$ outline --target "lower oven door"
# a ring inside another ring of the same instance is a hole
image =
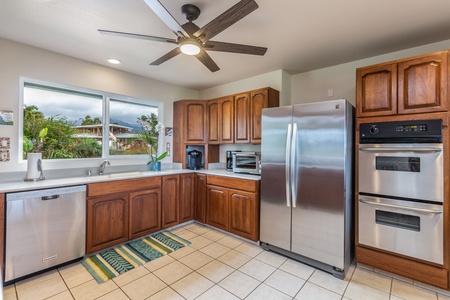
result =
[[[359,244],[368,246],[439,264],[443,264],[443,212],[442,205],[436,204],[427,204],[407,201],[359,195],[359,216],[358,221],[359,237]]]
[[[444,192],[443,173],[443,145],[438,143],[434,144],[361,144],[359,147],[359,192],[371,194],[392,196],[404,198],[418,199],[438,202],[442,202]]]

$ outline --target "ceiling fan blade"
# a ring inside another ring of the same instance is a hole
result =
[[[250,13],[258,8],[257,3],[253,0],[241,0],[241,1],[201,28],[201,29],[194,33],[194,36],[200,38],[204,42],[208,41],[212,38]],[[146,0],[144,1],[150,1]]]
[[[199,61],[203,63],[211,72],[215,72],[221,69],[217,66],[217,65],[207,53],[202,49],[201,49],[200,53],[196,55],[195,55]]]
[[[158,0],[144,0],[145,2],[155,13],[174,33],[176,35],[179,37],[183,37],[187,38],[191,37],[189,35],[176,20],[166,9]]]
[[[239,44],[230,43],[213,41],[208,41],[205,46],[205,50],[212,51],[216,51],[236,53],[255,55],[261,55],[261,56],[265,54],[267,50],[267,48],[263,47],[254,46]]]
[[[147,40],[163,42],[173,43],[177,44],[177,41],[174,39],[159,37],[152,36],[139,34],[129,33],[123,32],[113,31],[98,29],[98,33],[99,32],[106,35],[113,35],[125,37],[130,38],[134,38]]]
[[[177,47],[175,48],[164,55],[153,62],[149,64],[151,65],[159,65],[172,58],[176,56],[181,53],[181,51],[179,47]]]

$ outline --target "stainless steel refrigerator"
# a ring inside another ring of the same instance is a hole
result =
[[[313,103],[264,109],[262,119],[262,139],[260,241],[263,249],[278,252],[328,272],[339,278],[344,278],[353,257],[354,242],[353,223],[353,122],[354,107],[344,99]]]

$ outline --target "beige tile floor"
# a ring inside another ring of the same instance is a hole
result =
[[[191,223],[171,230],[176,234],[191,241],[191,245],[126,273],[103,284],[98,284],[79,262],[15,283],[4,288],[4,298],[24,300],[51,299],[56,300],[77,299],[174,299],[296,299],[332,300],[337,299],[390,299],[394,300],[405,299],[450,299],[450,292],[438,289],[362,265],[352,266],[344,280],[337,279],[327,273],[277,254],[265,251],[256,245],[196,223]]]

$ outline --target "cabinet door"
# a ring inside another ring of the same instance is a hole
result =
[[[423,113],[442,111],[447,111],[447,93],[448,83],[447,78],[448,74],[447,55],[447,51],[433,54],[421,56],[421,57],[405,61],[398,64],[398,114]]]
[[[126,242],[128,239],[128,229],[129,231],[128,220],[129,215],[128,210],[129,206],[128,193],[123,193],[119,194],[115,194],[87,199],[87,247],[86,252],[90,253],[122,243]]]
[[[147,190],[130,193],[130,216],[129,225],[130,239],[134,239],[157,231],[161,229],[161,192],[159,188],[157,189]]]
[[[256,194],[235,190],[229,190],[230,219],[230,232],[251,240],[257,241],[259,238],[259,221],[258,217],[259,207],[256,200]]]
[[[217,100],[209,100],[208,103],[208,121],[209,119],[208,126],[209,130],[208,131],[208,140],[209,144],[219,144],[219,105]]]
[[[279,101],[278,98],[278,91],[275,96],[275,91],[270,89],[270,91],[274,92],[273,99],[269,99],[269,93],[269,89],[261,89],[250,92],[250,142],[254,144],[260,144],[262,136],[262,109],[275,106],[278,106]],[[269,105],[269,100],[271,102]]]
[[[184,142],[190,143],[188,142],[197,143],[206,143],[206,101],[201,101],[203,102],[195,101],[197,102],[187,103],[185,108],[186,110],[186,141]]]
[[[224,230],[229,230],[229,219],[228,196],[228,190],[224,188],[208,185],[207,188],[206,223],[210,225],[218,228]]]
[[[249,130],[250,117],[249,104],[249,96],[248,92],[243,94],[237,95],[234,97],[235,101],[234,103],[235,137],[235,143],[250,143]]]
[[[357,117],[369,117],[376,116],[395,115],[397,112],[397,64],[393,63],[388,64],[379,65],[357,69],[356,78],[356,95]]]
[[[179,223],[185,222],[194,219],[194,173],[184,174],[180,175],[180,187],[179,208]]]
[[[218,101],[219,105],[219,132],[220,144],[234,143],[234,98],[231,96],[219,99]]]
[[[167,228],[178,224],[179,222],[178,216],[179,206],[178,200],[179,196],[179,175],[170,175],[168,176],[162,176],[162,228]]]
[[[207,176],[203,174],[197,174],[196,172],[195,177],[195,201],[194,199],[195,207],[195,212],[194,219],[202,223],[206,223],[206,205],[207,189],[206,191],[207,181],[206,183]]]

